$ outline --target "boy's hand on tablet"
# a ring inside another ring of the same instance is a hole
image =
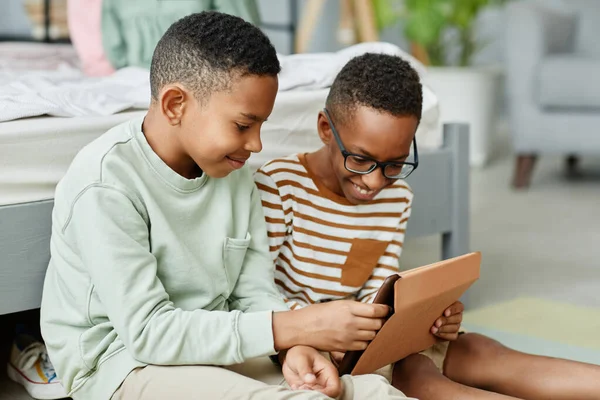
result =
[[[337,351],[364,350],[384,324],[386,318],[390,313],[390,309],[387,305],[362,303],[351,300],[338,300],[329,302],[316,304],[309,306],[297,311],[298,319],[301,323],[304,331],[304,339],[302,343],[324,351]]]
[[[337,351],[364,350],[376,334],[380,330],[391,311],[387,305],[362,303],[351,300],[339,300],[329,302],[310,305],[299,310],[273,313],[273,334],[275,349],[279,351],[298,345],[310,346],[323,351]]]
[[[444,340],[452,341],[457,339],[461,324],[463,315],[464,307],[463,303],[457,301],[445,310],[442,316],[435,321],[431,331],[435,336]]]
[[[312,347],[302,346],[296,346],[288,350],[282,365],[282,371],[286,381],[293,390],[314,390],[322,393],[329,397],[335,398],[341,394],[342,388],[341,382],[337,370],[329,360]]]

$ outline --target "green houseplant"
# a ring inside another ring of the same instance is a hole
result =
[[[426,64],[436,66],[449,65],[450,56],[450,50],[453,49],[459,53],[453,64],[460,66],[470,66],[474,55],[483,45],[477,40],[474,29],[476,20],[481,11],[488,6],[499,5],[508,0],[374,0],[374,4],[378,27],[382,29],[401,20],[403,24],[405,37],[411,42],[414,55]]]

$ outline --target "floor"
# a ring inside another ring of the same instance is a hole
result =
[[[582,176],[569,180],[564,174],[562,159],[554,157],[544,157],[538,162],[530,190],[515,193],[509,186],[512,172],[512,161],[506,136],[499,136],[493,160],[485,168],[472,170],[471,180],[471,249],[483,252],[482,278],[469,290],[468,307],[474,309],[525,296],[588,307],[600,307],[600,298],[597,294],[600,284],[600,190],[600,159],[586,158],[582,160]],[[439,258],[440,239],[434,237],[410,240],[406,243],[403,258],[404,266],[408,268],[435,261]],[[0,400],[22,400],[29,399],[18,386],[6,381],[3,367],[0,372]],[[557,309],[555,324],[566,322]]]
[[[583,306],[535,297],[520,297],[513,300],[471,310],[465,313],[462,326],[468,331],[483,334],[499,341],[510,348],[528,353],[573,360],[586,363],[600,365],[600,337],[597,333],[600,328],[600,308]],[[556,315],[560,316],[561,323],[557,323]]]
[[[583,158],[581,164],[581,175],[576,178],[565,177],[562,158],[548,156],[540,159],[534,173],[531,186],[527,191],[514,191],[509,185],[513,172],[508,139],[505,134],[498,137],[495,156],[485,168],[471,170],[471,251],[481,251],[483,257],[481,278],[469,291],[468,302],[471,307],[479,307],[511,299],[523,295],[545,298],[588,306],[600,307],[600,263],[600,158]],[[407,242],[402,258],[405,267],[409,268],[436,261],[439,257],[440,239],[435,237],[413,239]]]

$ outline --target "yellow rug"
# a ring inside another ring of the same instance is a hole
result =
[[[466,312],[464,316],[465,323],[486,327],[507,332],[526,335],[577,346],[600,350],[600,309],[594,308],[587,308],[570,304],[562,303],[536,298],[519,298],[514,300]]]
[[[463,325],[467,330],[488,335],[518,350],[543,355],[559,357],[600,364],[600,309],[575,305],[536,298],[519,298],[514,300],[465,312]]]

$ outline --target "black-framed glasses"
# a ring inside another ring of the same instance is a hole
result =
[[[372,172],[377,168],[381,168],[384,176],[389,179],[404,179],[410,175],[418,166],[418,155],[416,138],[413,138],[414,158],[414,162],[380,162],[372,158],[363,155],[355,154],[348,152],[343,144],[326,107],[323,110],[333,133],[335,139],[339,147],[344,158],[344,166],[348,171],[359,174],[368,174]]]

